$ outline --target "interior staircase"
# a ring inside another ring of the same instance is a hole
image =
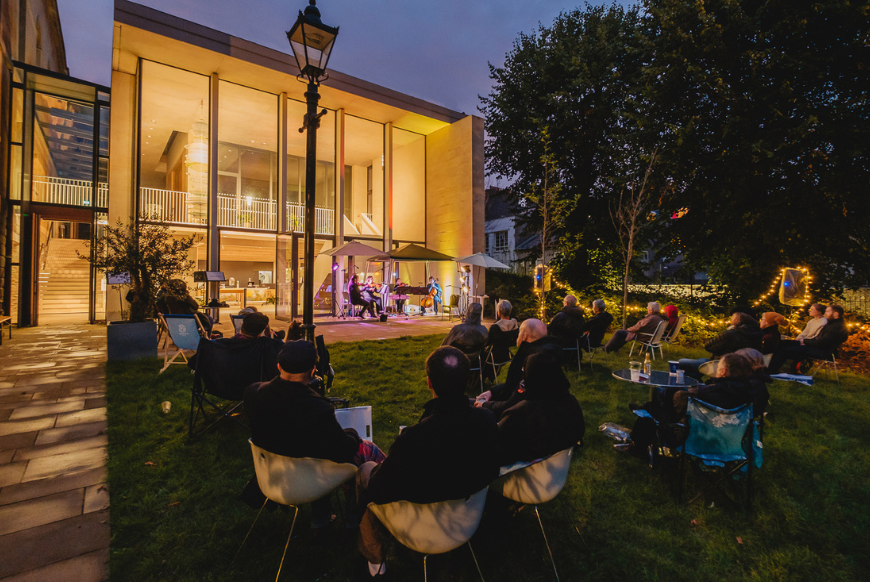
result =
[[[54,237],[49,240],[44,265],[39,276],[39,314],[88,314],[90,266],[88,262],[79,258],[76,252],[87,254],[89,247],[89,242],[85,240],[58,238]]]

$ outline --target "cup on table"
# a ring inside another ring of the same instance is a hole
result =
[[[685,379],[685,371],[681,369],[677,369],[676,372],[676,382],[679,384],[683,384]]]
[[[632,361],[628,364],[630,364],[630,373],[631,381],[636,382],[640,380],[640,374],[642,366],[642,362],[636,361]]]
[[[668,361],[669,367],[669,372],[671,376],[677,375],[676,374],[678,369],[679,363],[678,361]]]

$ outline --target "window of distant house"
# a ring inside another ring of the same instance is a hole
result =
[[[496,251],[504,251],[508,250],[508,231],[498,231],[494,233],[495,237],[495,242],[494,246]]]
[[[485,253],[488,254],[490,253],[490,234],[486,232],[485,237]]]

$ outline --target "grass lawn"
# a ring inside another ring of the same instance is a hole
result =
[[[595,371],[569,372],[573,392],[583,407],[587,425],[586,446],[575,453],[567,486],[556,499],[540,508],[562,580],[696,580],[716,582],[731,580],[870,580],[870,379],[841,372],[841,384],[822,381],[811,387],[793,383],[773,382],[764,443],[765,466],[756,473],[753,511],[747,514],[717,500],[677,507],[669,495],[668,481],[636,459],[616,452],[596,427],[607,420],[632,426],[628,401],[645,401],[644,389],[611,378],[611,369],[626,367],[628,348],[616,355],[597,355]],[[237,498],[254,471],[246,432],[226,422],[192,443],[186,437],[192,375],[181,365],[158,376],[158,361],[108,366],[109,474],[111,497],[111,576],[112,582],[162,580],[273,580],[290,525],[289,514],[280,509],[263,515],[237,559],[233,559],[256,513]],[[337,376],[332,395],[347,397],[353,405],[372,404],[375,442],[387,451],[400,425],[414,425],[427,398],[423,361],[442,337],[431,336],[330,345]],[[486,580],[549,581],[554,576],[533,510],[528,508],[512,518],[486,517],[473,541]],[[325,548],[315,545],[308,534],[308,508],[301,512],[281,580],[348,581],[358,559],[352,534]],[[467,547],[430,560],[430,580],[479,580]],[[395,580],[422,580],[422,556],[397,546],[387,560]],[[698,357],[701,351],[676,348],[669,357]],[[171,413],[164,415],[159,405],[164,400],[172,401]]]

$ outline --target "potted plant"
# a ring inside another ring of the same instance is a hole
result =
[[[107,226],[104,235],[96,240],[90,256],[80,256],[105,273],[118,274],[127,273],[129,277],[129,290],[126,297],[129,305],[127,321],[110,321],[107,327],[108,360],[126,360],[147,357],[157,358],[157,329],[155,319],[157,294],[162,285],[171,279],[182,275],[189,270],[188,253],[196,242],[196,236],[174,238],[171,230],[166,225],[144,222],[147,218],[143,217],[138,221],[132,219],[130,225],[118,221],[115,227]]]

